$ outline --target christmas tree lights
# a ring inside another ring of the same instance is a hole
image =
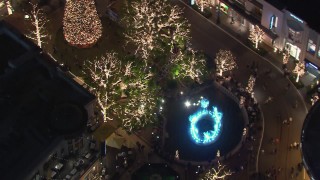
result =
[[[81,48],[85,48],[90,47],[96,43],[102,34],[102,25],[97,13],[95,5],[93,0],[67,0],[65,7],[63,22],[63,33],[66,40],[70,45],[75,46]]]

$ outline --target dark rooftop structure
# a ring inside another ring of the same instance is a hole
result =
[[[286,9],[298,17],[307,22],[307,23],[310,27],[318,32],[320,32],[320,22],[317,17],[320,17],[319,4],[320,4],[319,0],[265,0],[268,2],[278,9],[280,10],[285,9]]]
[[[39,48],[9,25],[3,22],[0,22],[0,117],[0,165],[1,179],[25,179],[27,174],[30,173],[41,159],[46,159],[53,147],[66,138],[71,138],[76,137],[81,134],[86,125],[88,119],[88,115],[85,106],[95,100],[95,96],[71,79],[50,56],[46,54]]]
[[[303,125],[301,141],[302,143],[302,149],[303,161],[308,172],[310,176],[314,179],[320,179],[320,143],[319,139],[320,135],[320,101],[318,101],[310,110],[305,120]]]
[[[131,179],[134,180],[141,180],[154,179],[173,180],[179,180],[179,174],[168,165],[164,163],[154,163],[150,164],[145,164],[143,165],[137,170],[133,173]]]

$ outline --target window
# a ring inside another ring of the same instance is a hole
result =
[[[277,17],[274,15],[272,15],[270,19],[269,29],[274,30],[277,26],[278,21],[278,17]]]
[[[300,43],[301,41],[301,33],[293,30],[294,29],[289,28],[288,31],[288,38],[295,43]]]
[[[307,47],[307,52],[308,52],[313,55],[315,54],[316,48],[316,44],[312,41],[314,40],[309,39]]]

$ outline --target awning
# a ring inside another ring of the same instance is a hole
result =
[[[288,27],[297,32],[299,32],[304,31],[303,26],[302,28],[301,23],[294,20],[287,20]]]

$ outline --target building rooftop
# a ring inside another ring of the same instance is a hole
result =
[[[310,110],[305,120],[303,125],[301,141],[302,143],[302,147],[303,161],[309,174],[315,179],[320,179],[320,143],[319,139],[320,135],[320,123],[319,119],[320,115],[320,101],[318,101]]]
[[[0,157],[1,161],[0,166],[1,177],[4,179],[19,179],[33,167],[36,166],[38,160],[42,158],[47,158],[49,150],[66,137],[71,137],[79,135],[85,127],[87,122],[88,116],[84,106],[93,101],[96,97],[70,78],[63,72],[58,64],[49,56],[45,54],[35,45],[14,29],[4,22],[0,22],[0,52],[1,54],[0,65]]]
[[[292,13],[296,16],[307,22],[307,23],[310,27],[318,32],[320,32],[320,22],[317,17],[320,17],[320,12],[318,7],[319,1],[320,0],[265,0],[271,4],[275,7],[281,10],[283,9],[287,9],[288,11]]]

